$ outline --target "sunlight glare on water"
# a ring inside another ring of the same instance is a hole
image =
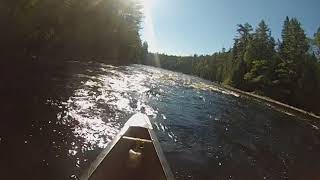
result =
[[[82,151],[92,150],[96,147],[105,148],[123,125],[121,118],[121,114],[133,114],[137,112],[142,112],[153,118],[157,117],[157,111],[147,104],[148,96],[144,95],[151,89],[144,85],[147,80],[145,75],[136,71],[134,74],[125,74],[117,70],[112,66],[108,66],[99,69],[103,72],[91,77],[86,76],[88,80],[83,82],[79,89],[75,90],[72,96],[67,101],[62,103],[64,105],[63,110],[57,114],[57,118],[60,120],[59,123],[73,127],[73,134],[77,137],[84,139],[84,146],[82,147]],[[69,154],[74,155],[78,152],[78,147],[74,146],[69,152]],[[161,126],[164,131],[163,124]],[[133,97],[139,97],[134,99]]]

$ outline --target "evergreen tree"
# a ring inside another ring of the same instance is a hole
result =
[[[320,26],[317,31],[318,32],[314,34],[314,39],[312,41],[315,46],[316,46],[313,50],[317,58],[320,59]]]
[[[315,41],[316,45],[320,48],[320,26],[317,31],[317,33],[315,33],[314,37],[315,35]]]
[[[149,46],[147,42],[145,42],[147,41],[143,42],[142,47],[144,55],[147,55],[148,53],[148,48]]]
[[[246,51],[247,46],[250,41],[252,37],[251,31],[253,30],[252,26],[250,24],[246,23],[244,25],[240,24],[238,26],[237,33],[238,31],[238,36],[235,40],[233,51],[234,61],[232,69],[231,81],[230,85],[231,83],[233,86],[241,88],[241,87],[244,83],[244,76],[247,71],[248,66],[244,60],[244,56]]]
[[[249,90],[255,90],[264,91],[264,87],[269,84],[271,71],[270,67],[273,61],[275,53],[274,46],[275,48],[275,42],[273,37],[271,37],[271,33],[266,23],[262,20],[257,27],[255,32],[252,37],[251,41],[249,41],[244,58],[246,63],[248,64],[249,69],[247,73],[245,74],[244,78],[246,82],[246,88]]]
[[[274,83],[281,87],[282,93],[283,91],[282,97],[286,98],[288,101],[292,101],[292,96],[294,92],[298,87],[297,81],[301,77],[303,69],[303,64],[305,61],[307,53],[309,47],[307,39],[303,29],[302,28],[300,22],[295,18],[289,20],[289,22],[287,17],[283,26],[282,37],[282,42],[280,46],[280,56],[281,60],[276,69],[276,79]]]

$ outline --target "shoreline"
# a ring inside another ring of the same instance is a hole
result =
[[[312,117],[318,121],[320,120],[320,112],[317,114],[310,112],[307,111],[279,101],[266,96],[263,96],[249,92],[244,91],[222,83],[218,82],[211,81],[195,75],[193,74],[189,74],[173,70],[160,67],[158,67],[158,68],[174,72],[192,76],[205,80],[212,83],[214,85],[218,87],[223,88],[229,91],[231,91],[237,93],[241,96],[244,96],[253,98],[255,100],[260,101],[258,100],[268,103],[276,108],[277,107],[282,108],[285,112],[290,114],[290,112],[294,114],[292,115],[297,115],[304,118]],[[147,66],[151,66],[149,65],[144,65]],[[152,66],[150,67],[154,67],[156,66]]]
[[[320,120],[320,116],[311,112],[289,105],[279,101],[273,99],[269,97],[265,96],[258,95],[250,92],[243,91],[239,89],[226,85],[220,84],[221,86],[222,87],[228,90],[236,92],[240,94],[241,95],[243,95],[251,97],[256,100],[262,100],[273,105],[283,108],[284,110],[294,112],[300,114],[304,116],[310,116],[316,119]]]

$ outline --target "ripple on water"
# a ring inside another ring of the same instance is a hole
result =
[[[123,67],[108,66],[102,64],[98,70],[86,71],[94,75],[81,74],[73,76],[82,82],[68,99],[62,102],[50,99],[48,103],[58,108],[57,118],[59,124],[68,126],[76,138],[81,139],[81,144],[74,140],[65,140],[67,144],[71,146],[68,150],[70,157],[77,157],[89,151],[104,148],[117,133],[129,116],[137,112],[146,113],[153,121],[153,126],[173,168],[176,172],[176,177],[183,179],[200,179],[211,177],[223,179],[232,179],[236,177],[245,178],[248,173],[257,178],[279,179],[282,172],[288,173],[288,168],[284,167],[292,165],[296,159],[293,155],[285,156],[278,153],[282,151],[294,154],[302,159],[307,158],[309,161],[311,156],[306,156],[304,147],[310,147],[315,139],[320,142],[319,138],[311,133],[319,129],[317,124],[308,125],[313,131],[304,131],[298,121],[290,121],[293,117],[277,112],[258,103],[254,103],[247,99],[242,99],[237,93],[218,87],[211,83],[194,77],[155,68],[135,65]],[[75,161],[75,166],[79,167],[83,161]],[[77,174],[71,174],[70,178],[76,178]],[[297,131],[302,137],[295,138]],[[299,160],[303,165],[307,165],[305,161]],[[304,146],[302,139],[308,144]],[[297,142],[302,143],[296,147]],[[314,155],[318,154],[312,151]]]
[[[123,124],[120,118],[122,114],[132,114],[136,112],[143,112],[150,116],[155,118],[158,112],[147,104],[148,98],[144,93],[150,90],[146,85],[145,87],[147,77],[139,72],[129,75],[116,69],[118,67],[110,66],[106,66],[99,68],[108,74],[102,73],[91,77],[80,74],[76,76],[81,78],[85,77],[88,81],[83,82],[81,86],[74,91],[73,95],[66,102],[60,102],[64,107],[48,100],[49,104],[56,106],[63,110],[57,114],[58,123],[72,127],[74,136],[82,139],[84,144],[82,151],[91,150],[96,147],[103,148],[106,146],[117,133]],[[78,151],[74,148],[69,150],[69,154],[74,155]]]

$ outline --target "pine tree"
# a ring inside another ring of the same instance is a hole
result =
[[[317,46],[315,50],[315,53],[319,60],[320,58],[320,26],[317,31],[318,32],[314,34],[314,44]]]
[[[262,20],[259,24],[254,33],[251,40],[248,44],[244,58],[246,63],[248,64],[249,68],[248,72],[244,76],[248,90],[253,90],[264,91],[264,87],[268,85],[270,80],[270,67],[272,63],[275,53],[274,49],[275,45],[274,39],[271,35],[271,32],[265,22]]]
[[[147,42],[143,42],[142,47],[142,56],[140,58],[142,59],[140,61],[144,62],[143,63],[147,61],[148,52],[148,48],[149,46]]]
[[[285,55],[286,54],[282,54],[282,52],[285,45],[286,47],[286,43],[289,42],[289,34],[288,36],[289,32],[290,20],[288,16],[286,16],[282,29],[281,35],[282,39],[282,42],[279,42],[279,48],[281,56],[282,57],[286,59],[288,58],[284,57]]]
[[[285,61],[297,62],[302,60],[307,52],[309,47],[307,39],[304,31],[301,26],[300,22],[295,18],[292,18],[288,24],[285,20],[284,28],[282,36],[283,41],[281,47],[280,52],[281,58]]]
[[[282,42],[280,45],[280,62],[277,66],[276,71],[276,78],[274,81],[275,84],[281,87],[282,91],[284,92],[282,96],[288,98],[292,100],[292,96],[299,85],[297,82],[301,76],[303,69],[303,64],[305,61],[307,53],[309,47],[307,39],[303,29],[302,28],[300,22],[295,18],[289,20],[289,22],[287,17],[283,25],[282,35]]]
[[[230,84],[236,87],[241,88],[242,85],[243,87],[244,81],[244,76],[247,71],[247,64],[244,60],[244,56],[246,51],[246,49],[252,37],[251,33],[253,29],[251,25],[247,23],[243,24],[245,25],[239,24],[238,26],[237,33],[238,31],[238,36],[235,40],[233,51],[234,60],[232,70],[231,80]]]
[[[314,34],[316,35],[313,36],[315,36],[315,40],[316,44],[320,49],[320,26],[317,31],[318,32]]]

